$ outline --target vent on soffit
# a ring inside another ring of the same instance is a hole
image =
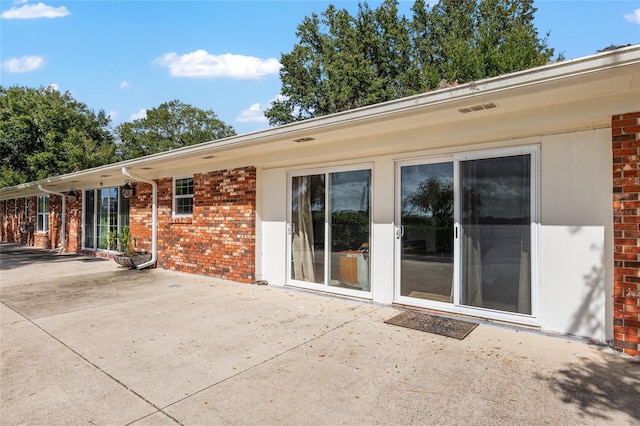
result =
[[[464,114],[484,110],[497,108],[498,106],[496,103],[492,102],[490,103],[480,104],[458,109],[459,112]]]
[[[315,138],[309,137],[305,137],[301,138],[292,140],[297,143],[302,143],[311,141],[315,140]]]

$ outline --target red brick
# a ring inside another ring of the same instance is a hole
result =
[[[630,125],[628,127],[623,124],[623,132],[628,134],[631,133],[640,133],[640,124],[639,126],[637,122],[638,121],[634,120],[632,121],[636,121],[635,123],[633,123]],[[624,120],[625,123],[628,120]],[[620,127],[620,126],[621,125],[617,126]]]
[[[628,349],[624,349],[623,352],[627,355],[635,357],[640,357],[640,350],[632,350]],[[639,344],[639,349],[640,349],[640,345]]]
[[[619,339],[614,339],[614,348],[621,350],[627,349],[634,350],[638,350],[638,347],[639,348],[637,343],[629,342],[624,341]]]
[[[633,117],[629,117],[627,118],[612,120],[612,126],[613,128],[617,128],[631,126],[637,125],[637,121],[638,120]]]
[[[636,245],[631,245],[629,246],[622,246],[622,248],[624,253],[640,253],[640,246]]]
[[[636,305],[623,305],[622,304],[623,312],[631,314],[631,313],[638,314],[640,313],[640,307]]]
[[[638,253],[616,253],[614,256],[614,260],[620,260],[622,261],[627,260],[634,261],[638,259],[639,255]],[[625,231],[628,232],[632,232],[630,231]]]

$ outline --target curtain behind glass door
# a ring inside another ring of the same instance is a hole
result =
[[[291,279],[315,283],[324,283],[325,247],[325,174],[319,175],[300,176],[292,178],[291,192],[291,260]]]

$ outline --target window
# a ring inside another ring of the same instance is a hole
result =
[[[193,214],[194,184],[193,177],[188,178],[179,178],[174,180],[174,195],[173,208],[174,216],[188,216]]]
[[[38,196],[37,214],[37,232],[49,232],[49,195],[43,196]]]

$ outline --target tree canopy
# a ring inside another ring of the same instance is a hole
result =
[[[183,103],[178,100],[172,100],[146,112],[146,117],[125,123],[116,127],[118,158],[122,160],[130,159],[213,140],[236,135],[235,130],[217,118],[216,114],[211,110],[205,110]]]
[[[115,143],[109,127],[110,119],[103,111],[95,113],[84,104],[75,100],[69,92],[62,93],[50,87],[43,87],[36,89],[16,86],[7,88],[0,87],[0,187],[9,186],[106,164],[115,161]]]
[[[279,125],[342,111],[425,92],[445,85],[473,81],[546,64],[553,58],[554,50],[547,45],[547,36],[541,38],[534,24],[535,7],[532,0],[442,0],[430,7],[422,0],[415,0],[411,18],[399,15],[398,0],[385,0],[378,8],[372,9],[365,3],[359,3],[357,15],[353,16],[345,9],[338,9],[332,5],[319,15],[315,14],[304,18],[297,28],[296,36],[298,40],[292,51],[281,55],[281,97],[273,102],[265,114],[271,125]]]
[[[110,126],[112,120],[102,110],[96,113],[77,100],[68,92],[62,93],[51,87],[30,88],[15,86],[7,88],[0,86],[0,187],[10,186],[129,159],[235,135],[234,129],[218,119],[213,111],[205,110],[174,100],[147,111],[146,117],[118,125],[114,131]]]

